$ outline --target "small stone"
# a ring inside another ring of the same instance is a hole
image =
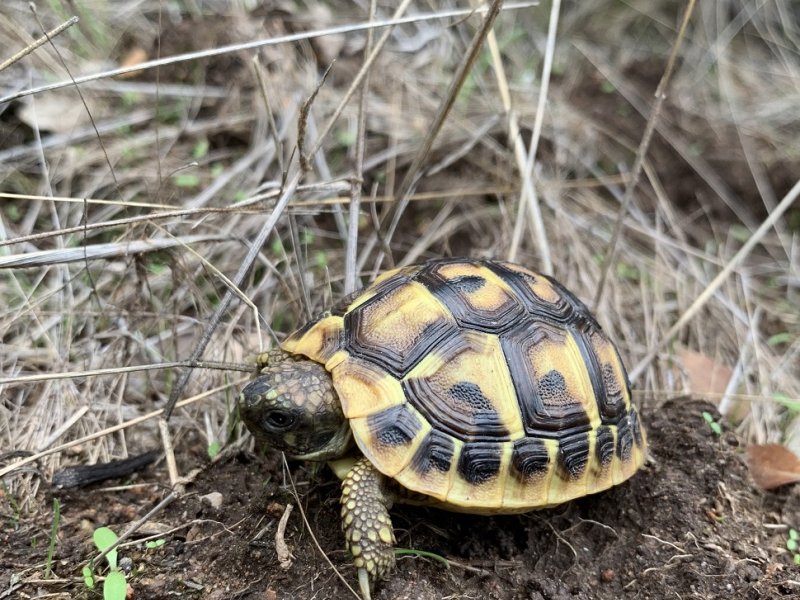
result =
[[[274,518],[280,518],[283,514],[285,510],[285,507],[279,503],[275,502],[270,502],[266,508],[266,513],[270,516]]]
[[[607,583],[611,582],[615,578],[615,573],[613,569],[609,568],[602,571],[600,578],[602,582]]]
[[[222,506],[223,501],[223,497],[221,493],[217,492],[212,492],[202,496],[199,498],[204,502],[209,505],[213,508],[218,509]]]

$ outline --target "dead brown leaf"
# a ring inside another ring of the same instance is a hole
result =
[[[727,385],[732,375],[732,369],[725,365],[721,364],[709,356],[683,347],[678,347],[677,353],[689,378],[690,391],[697,394],[707,394],[722,395],[726,390]],[[719,402],[719,398],[711,399],[715,404]]]
[[[773,489],[783,485],[800,482],[800,458],[783,446],[776,444],[767,444],[761,445],[753,444],[747,447],[747,462],[751,475],[758,485],[765,489]]]
[[[122,58],[119,67],[124,68],[138,65],[147,61],[148,59],[148,52],[139,46],[134,46],[126,52],[126,53]],[[118,79],[124,79],[133,78],[142,72],[140,71],[135,71],[127,73],[118,76]]]

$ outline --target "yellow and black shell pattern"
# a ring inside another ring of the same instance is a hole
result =
[[[555,280],[510,263],[451,257],[387,272],[366,288],[350,296],[287,338],[281,348],[321,363],[330,373],[359,448],[378,470],[410,490],[433,497],[449,509],[480,513],[513,513],[556,504],[607,489],[631,477],[646,459],[646,437],[631,398],[627,374],[616,349],[585,306]]]

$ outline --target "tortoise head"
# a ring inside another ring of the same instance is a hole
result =
[[[323,366],[309,360],[285,360],[263,367],[259,376],[247,385],[240,394],[239,401],[240,413],[245,424],[256,439],[297,459],[323,461],[340,457],[354,444],[348,420],[344,415],[330,375]]]

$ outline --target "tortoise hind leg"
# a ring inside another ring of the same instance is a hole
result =
[[[394,502],[395,497],[388,489],[386,478],[367,459],[361,457],[342,482],[341,513],[347,548],[352,554],[358,571],[360,588],[365,600],[370,600],[370,587],[375,580],[383,577],[395,564],[394,548],[395,540],[391,521],[388,510]]]

